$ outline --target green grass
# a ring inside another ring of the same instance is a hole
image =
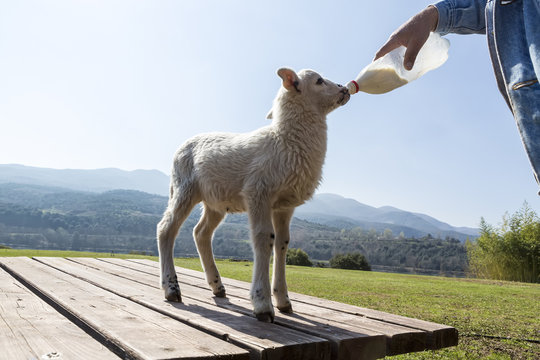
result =
[[[290,291],[297,292],[346,303],[453,326],[457,328],[460,334],[460,342],[458,346],[436,351],[429,351],[397,356],[390,359],[540,359],[540,344],[522,340],[527,339],[540,341],[540,285],[512,282],[463,279],[330,269],[287,266],[287,280]],[[222,276],[250,282],[253,264],[249,262],[238,262],[220,259],[217,263]],[[112,254],[24,250],[0,250],[0,256],[72,256],[105,257]],[[201,271],[199,259],[176,259],[176,265]],[[119,258],[147,258],[158,260],[154,257],[119,254],[114,254]],[[512,340],[492,339],[482,335],[510,338]]]

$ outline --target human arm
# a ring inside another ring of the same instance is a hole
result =
[[[443,35],[450,33],[461,34],[485,34],[485,29],[486,25],[485,18],[485,9],[487,0],[455,0],[447,1],[441,1],[433,5],[437,8],[439,15],[439,22],[435,31]]]

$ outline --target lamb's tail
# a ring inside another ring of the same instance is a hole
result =
[[[175,198],[175,193],[179,191],[187,183],[193,183],[194,177],[194,169],[193,146],[190,144],[185,144],[182,148],[178,150],[174,157],[173,166],[171,173],[170,182],[170,195],[169,202]]]

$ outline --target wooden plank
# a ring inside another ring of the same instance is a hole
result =
[[[63,316],[42,300],[2,269],[0,270],[0,359],[18,360],[51,358],[74,359],[120,359],[116,355]]]
[[[312,308],[301,314],[284,315],[276,312],[275,323],[290,328],[327,339],[332,342],[332,359],[350,359],[353,353],[355,359],[374,359],[386,356],[386,335],[371,329],[377,326],[381,327],[380,323],[373,325],[374,321],[368,320],[364,323],[349,324],[345,322],[339,323],[309,313],[318,312],[318,308]],[[219,298],[214,298],[205,281],[194,278],[189,278],[190,283],[182,283],[181,288],[184,297],[211,304],[247,315],[252,316],[252,308],[248,291],[241,289],[232,290],[227,299]],[[97,269],[159,289],[159,275],[151,268],[146,268],[151,272],[141,272],[131,267],[139,266],[116,258],[111,261],[104,261],[88,258],[71,258],[70,260],[87,266],[91,266]],[[401,333],[397,334],[397,338],[405,331],[408,336],[409,329],[400,328]],[[382,324],[387,332],[389,326]]]
[[[341,329],[345,330],[344,338],[350,338],[350,332],[374,336],[383,334],[386,338],[386,356],[425,350],[427,346],[427,332],[360,316],[353,315],[330,309],[292,300],[295,315],[307,318],[310,323],[332,324],[334,329]],[[203,273],[180,268],[176,268],[180,275],[179,279],[184,295],[189,294],[190,288],[185,286],[194,285],[202,289],[200,301],[204,301],[205,295],[207,300],[210,293]],[[228,298],[238,306],[237,310],[242,309],[249,311],[250,307],[248,287],[249,283],[234,281],[243,288],[236,286],[227,287]],[[145,280],[151,285],[158,284],[159,270],[156,266],[149,267],[144,264],[132,265],[121,259],[100,259],[100,260],[125,267],[131,267],[153,277]],[[291,321],[291,316],[276,316],[276,322],[303,331],[310,331],[297,321]],[[334,338],[328,337],[323,331],[318,335],[333,341],[338,341]],[[369,354],[376,353],[372,350]],[[377,346],[383,346],[379,342]],[[371,339],[376,341],[381,339]]]
[[[439,349],[445,347],[454,346],[458,344],[458,330],[452,327],[422,320],[407,317],[342,303],[293,292],[289,292],[289,298],[293,301],[314,305],[318,307],[339,311],[348,314],[363,317],[422,331],[426,333],[427,349]],[[249,283],[222,277],[222,281],[226,287],[226,290],[232,286],[243,289],[249,289]],[[204,273],[179,267],[176,267],[177,271],[180,276],[192,276],[200,279],[204,279]],[[154,261],[143,259],[130,259],[127,261],[145,265],[152,268],[159,269],[159,264]]]
[[[124,358],[143,359],[213,359],[220,358],[247,359],[249,355],[246,351],[175,320],[157,313],[145,307],[123,298],[29,258],[0,258],[0,263],[9,273],[57,306],[57,310],[65,312],[71,319],[105,343]]]
[[[183,303],[164,302],[162,290],[157,287],[156,277],[152,277],[152,285],[146,285],[143,279],[132,275],[141,273],[135,271],[122,277],[99,270],[86,264],[80,264],[82,260],[74,258],[71,260],[55,258],[35,258],[43,263],[69,273],[73,276],[101,287],[118,295],[143,305],[151,309],[206,331],[229,341],[234,344],[248,348],[253,358],[262,359],[330,359],[331,353],[330,343],[324,339],[273,324],[259,322],[255,318],[225,309],[219,309],[215,303],[204,302],[194,298],[183,296]]]

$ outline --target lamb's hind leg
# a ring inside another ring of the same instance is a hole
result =
[[[203,209],[203,213],[200,220],[194,229],[193,234],[197,247],[202,266],[206,275],[206,279],[216,297],[225,297],[225,289],[223,285],[217,268],[214,259],[212,248],[212,236],[216,228],[224,217],[224,213],[212,210],[205,204]]]
[[[176,187],[171,190],[171,196],[169,200],[168,206],[162,218],[157,227],[158,246],[161,269],[160,279],[161,285],[165,292],[165,298],[170,301],[176,301],[181,302],[181,295],[174,266],[173,251],[175,239],[181,226],[193,208],[197,201],[193,198],[193,188],[191,184],[185,184],[181,187]]]
[[[288,296],[285,272],[286,262],[286,257],[290,236],[289,232],[290,222],[294,209],[285,209],[287,210],[274,211],[272,214],[272,219],[276,237],[274,247],[273,276],[273,286],[272,284],[273,293],[277,308],[282,312],[287,313],[292,313],[292,306]]]

